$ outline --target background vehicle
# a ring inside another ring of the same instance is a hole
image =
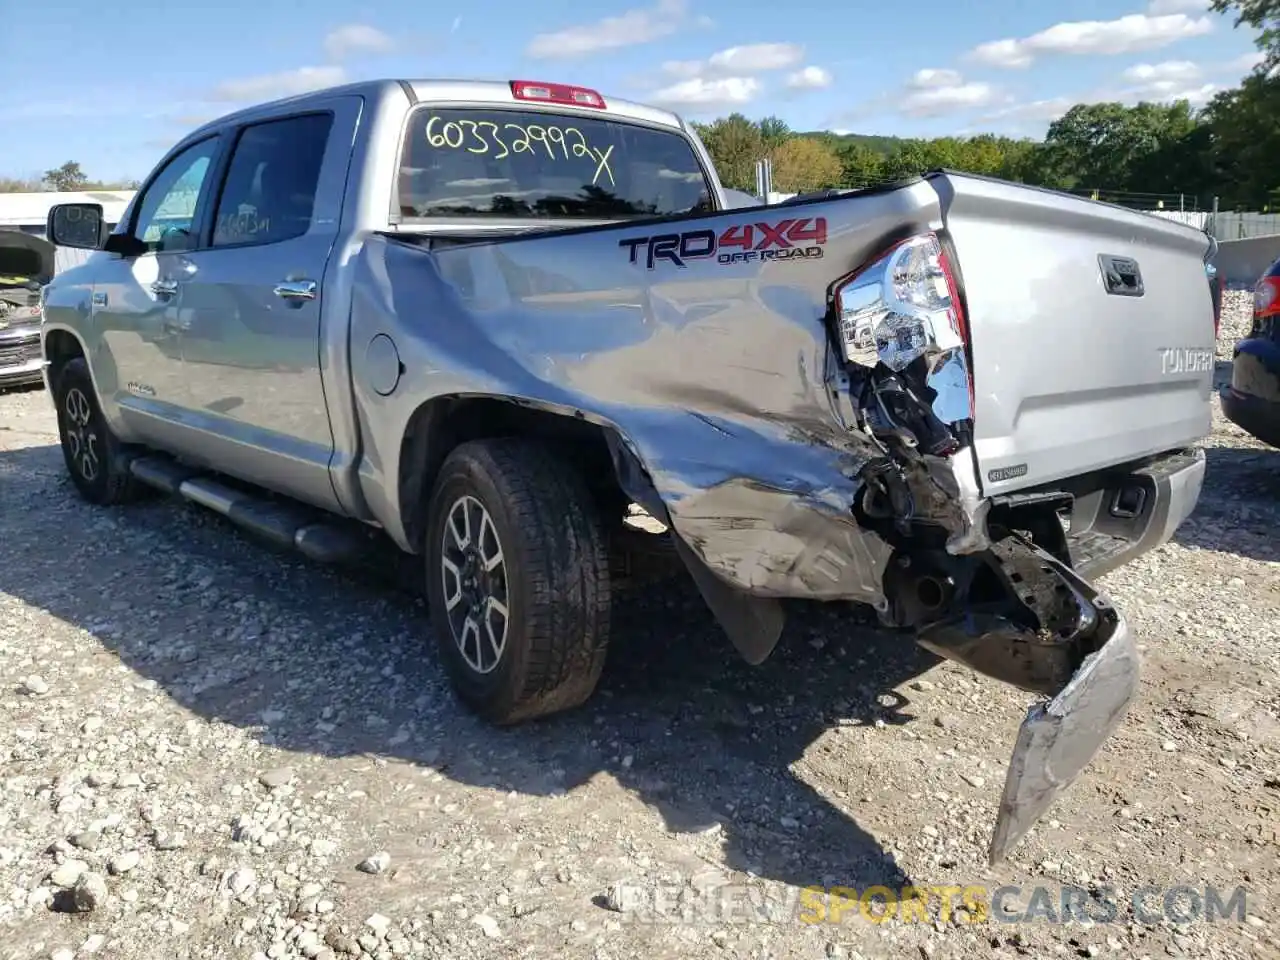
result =
[[[1233,352],[1231,383],[1219,391],[1224,415],[1254,437],[1280,449],[1280,260],[1276,260],[1255,286],[1253,324],[1249,335],[1237,343]]]
[[[1204,234],[1174,223],[1065,195],[947,172],[769,207],[730,208],[702,143],[678,116],[581,88],[533,82],[385,82],[346,86],[245,110],[192,132],[164,158],[99,252],[47,288],[43,342],[69,472],[87,500],[118,503],[143,483],[186,497],[305,555],[332,560],[357,553],[372,527],[421,560],[439,654],[462,698],[487,718],[506,724],[574,706],[591,695],[607,653],[612,583],[631,503],[654,516],[740,654],[759,664],[780,640],[789,600],[866,603],[928,648],[1052,700],[1029,714],[1014,753],[990,855],[998,860],[1085,765],[1122,716],[1138,682],[1135,643],[1121,615],[1085,578],[1164,542],[1197,502],[1205,458],[1187,447],[1209,430],[1214,324]],[[93,221],[93,205],[65,205],[50,213],[49,237],[79,245],[65,224]],[[1174,366],[1154,344],[1176,344]]]
[[[13,230],[0,230],[0,388],[42,383],[43,359],[40,348],[40,290],[54,275],[54,246],[41,239]]]

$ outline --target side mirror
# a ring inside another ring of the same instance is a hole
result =
[[[95,250],[101,248],[107,237],[107,229],[101,204],[81,203],[67,203],[53,206],[48,213],[46,224],[46,237],[51,244],[70,248]]]

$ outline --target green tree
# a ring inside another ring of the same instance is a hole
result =
[[[759,130],[763,146],[767,154],[771,153],[793,136],[792,132],[788,124],[780,118],[775,116],[769,116],[759,121]]]
[[[780,192],[799,193],[839,186],[842,180],[843,168],[839,157],[828,147],[816,139],[804,137],[792,137],[771,152],[774,189]]]
[[[1235,26],[1247,25],[1258,32],[1255,42],[1259,50],[1268,57],[1263,66],[1268,69],[1280,64],[1280,0],[1213,0],[1211,8],[1214,12],[1235,15]]]
[[[89,182],[78,162],[70,161],[57,168],[46,171],[43,178],[55,191],[75,191],[80,190],[87,186]]]
[[[1219,93],[1203,111],[1203,119],[1208,128],[1210,177],[1225,206],[1258,208],[1273,201],[1280,188],[1280,167],[1274,162],[1280,150],[1280,79],[1267,79],[1264,75],[1255,74],[1245,79],[1240,88]]]
[[[1051,179],[1069,188],[1105,188],[1115,190],[1151,190],[1151,185],[1137,175],[1137,171],[1152,169],[1154,158],[1168,150],[1170,144],[1187,136],[1197,125],[1186,100],[1171,104],[1141,103],[1131,107],[1117,102],[1107,103],[1077,104],[1049,126],[1045,144],[1048,151],[1042,171]]]
[[[842,167],[841,180],[842,185],[850,187],[863,187],[877,183],[884,178],[884,156],[859,141],[838,141],[834,149]]]
[[[929,142],[921,140],[907,140],[895,147],[883,161],[882,172],[885,179],[893,179],[919,175],[930,168]]]
[[[721,118],[708,125],[700,127],[698,132],[712,158],[721,182],[727,187],[750,191],[755,190],[755,163],[764,157],[766,153],[760,127],[738,112],[726,118]]]
[[[962,141],[957,147],[956,168],[964,171],[987,176],[1000,176],[1004,164],[1007,151],[1006,140],[991,134],[984,134]]]

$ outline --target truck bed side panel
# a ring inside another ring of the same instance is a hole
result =
[[[369,242],[358,260],[352,321],[353,378],[368,437],[362,486],[373,502],[383,490],[394,494],[403,427],[423,399],[449,394],[510,396],[560,412],[576,412],[615,429],[647,468],[679,534],[715,572],[756,594],[877,600],[887,549],[878,536],[859,529],[849,512],[859,485],[853,478],[876,450],[838,411],[836,368],[825,324],[827,292],[833,282],[882,250],[892,238],[938,225],[938,197],[926,182],[902,189],[786,208],[763,208],[425,251],[381,238]],[[719,238],[730,228],[825,218],[826,243],[795,242],[792,247],[819,246],[822,256],[723,263],[718,255],[647,263],[647,243],[638,243],[633,263],[628,242],[659,234],[706,231]],[[390,398],[368,389],[372,373],[364,368],[367,343],[382,332],[395,339],[406,372]],[[399,504],[385,501],[374,508],[390,530],[398,524]]]

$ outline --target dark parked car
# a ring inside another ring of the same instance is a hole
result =
[[[54,271],[54,246],[44,240],[17,231],[0,230],[0,389],[21,385],[42,383],[43,360],[40,345],[40,289],[52,278]]]
[[[1222,389],[1220,396],[1224,414],[1248,433],[1271,446],[1280,448],[1280,260],[1276,260],[1255,286],[1253,324],[1250,333],[1236,345],[1233,355],[1231,384]]]

